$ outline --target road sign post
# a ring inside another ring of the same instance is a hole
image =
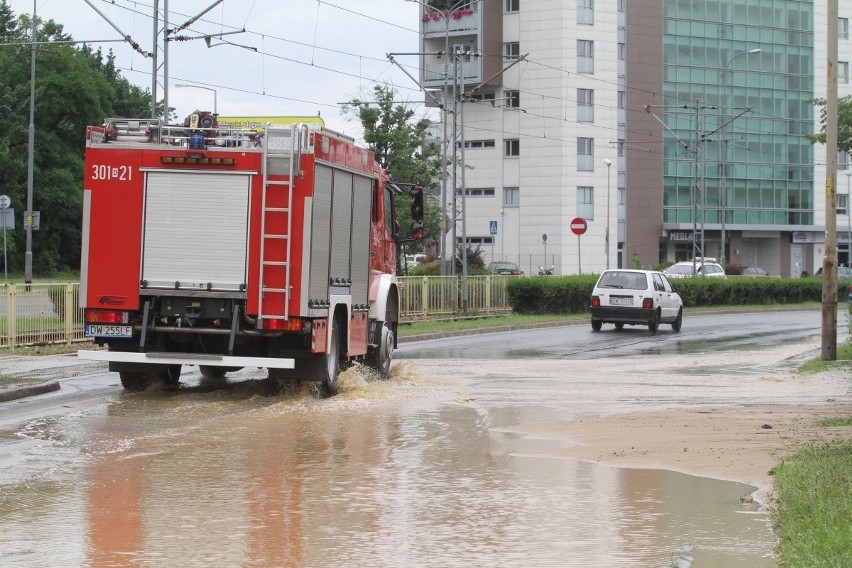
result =
[[[496,239],[495,237],[498,231],[498,222],[495,220],[491,220],[489,223],[489,231],[492,238],[492,261],[497,261],[494,257],[495,253],[495,247],[494,249]]]
[[[8,282],[7,250],[7,237],[6,233],[7,225],[7,210],[12,202],[9,197],[5,195],[0,195],[0,215],[2,215],[3,235],[3,248],[4,270],[4,282]]]
[[[571,230],[578,238],[578,270],[580,274],[582,274],[581,259],[581,255],[580,236],[586,232],[587,228],[587,224],[585,220],[581,217],[577,217],[571,220],[570,226]]]

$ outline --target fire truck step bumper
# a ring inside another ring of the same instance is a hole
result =
[[[224,356],[198,354],[174,353],[146,353],[79,350],[77,356],[81,359],[112,362],[159,364],[172,365],[176,364],[233,367],[249,367],[287,369],[294,369],[296,360],[289,358]]]

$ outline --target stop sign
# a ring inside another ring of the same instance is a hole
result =
[[[570,227],[572,232],[577,235],[581,235],[585,233],[587,229],[587,225],[586,220],[580,217],[577,217],[571,220]]]

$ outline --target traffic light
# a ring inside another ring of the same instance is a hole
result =
[[[424,237],[423,223],[424,213],[424,191],[422,186],[414,185],[411,192],[412,197],[411,212],[412,220],[411,239],[418,240]]]
[[[422,221],[424,217],[424,195],[423,186],[415,185],[412,189],[412,194],[411,215],[413,221]]]

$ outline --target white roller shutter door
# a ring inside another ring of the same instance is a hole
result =
[[[202,290],[242,290],[246,281],[246,269],[250,175],[242,174],[198,172],[162,172],[148,171],[146,187],[142,279],[148,287]]]

